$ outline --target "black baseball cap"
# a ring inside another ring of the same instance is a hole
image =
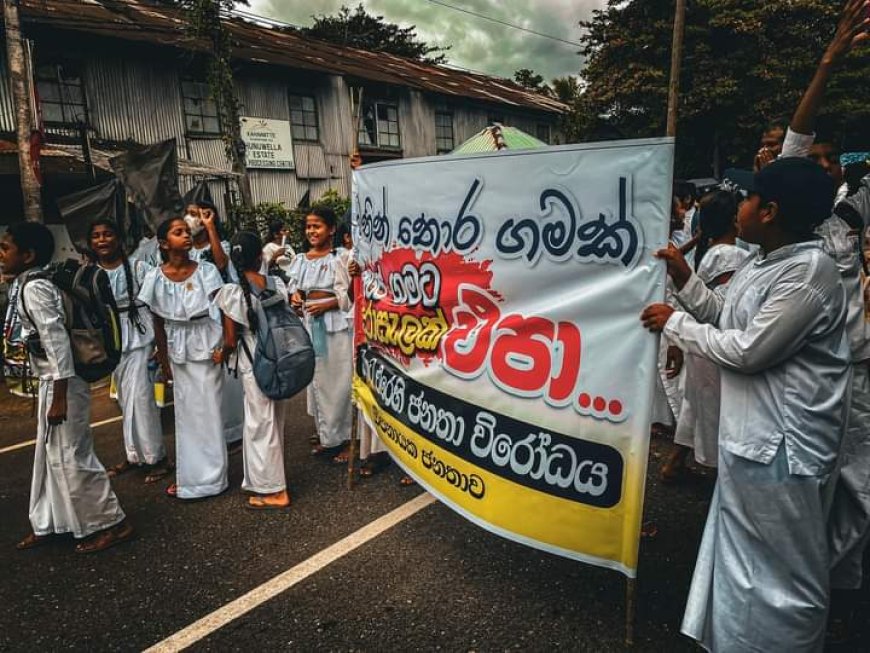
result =
[[[730,179],[748,193],[759,195],[765,202],[774,202],[779,206],[780,212],[784,219],[783,226],[789,230],[804,233],[811,231],[831,215],[836,191],[835,182],[818,164],[807,158],[799,157],[785,157],[776,160],[753,175],[733,175]]]

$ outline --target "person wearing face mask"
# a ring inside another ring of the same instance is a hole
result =
[[[198,263],[204,261],[214,264],[225,283],[238,283],[239,279],[235,269],[229,259],[230,246],[228,241],[221,239],[218,213],[214,204],[204,200],[200,200],[187,206],[184,221],[190,229],[193,244],[189,254],[191,260]],[[225,375],[221,411],[227,448],[230,453],[237,453],[241,451],[244,422],[244,393],[241,381],[226,368]]]
[[[190,252],[190,259],[198,262],[203,260],[213,263],[218,269],[225,282],[238,282],[238,277],[229,259],[229,242],[222,239],[219,226],[220,222],[217,209],[211,202],[201,200],[187,206],[184,220],[190,229],[193,242],[193,246]]]

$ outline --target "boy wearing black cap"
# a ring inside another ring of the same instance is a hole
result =
[[[760,247],[733,276],[724,297],[704,287],[675,247],[660,251],[686,313],[658,303],[645,309],[641,320],[651,331],[663,333],[685,351],[711,360],[721,367],[721,399],[719,472],[681,630],[710,650],[757,650],[818,651],[823,647],[829,591],[826,521],[832,478],[845,425],[850,374],[850,351],[845,332],[846,308],[844,289],[837,268],[813,233],[830,214],[835,184],[816,163],[802,158],[777,160],[757,173],[737,216],[740,238]]]

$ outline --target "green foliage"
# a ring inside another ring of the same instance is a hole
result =
[[[337,15],[324,15],[314,16],[314,24],[309,28],[302,29],[303,33],[317,39],[361,49],[372,52],[384,52],[429,63],[438,64],[447,62],[445,53],[449,48],[429,45],[417,39],[416,26],[402,28],[395,24],[385,21],[383,16],[377,16],[366,13],[362,2],[353,10],[343,4]]]
[[[239,205],[233,207],[233,213],[234,219],[239,231],[252,231],[258,233],[264,240],[268,232],[268,227],[271,222],[279,220],[289,225],[292,218],[292,211],[286,208],[282,203],[272,202],[263,202],[250,207]],[[291,242],[294,249],[301,243]]]
[[[678,175],[706,175],[716,166],[750,165],[766,122],[791,116],[835,28],[844,0],[793,0],[778,2],[758,2],[754,0],[688,0],[680,92],[677,159]],[[609,0],[607,8],[595,12],[591,20],[580,24],[585,30],[582,54],[587,58],[586,91],[576,102],[573,129],[586,137],[603,127],[617,128],[624,137],[659,136],[665,132],[668,81],[674,2],[657,0]],[[831,130],[861,123],[866,125],[870,112],[870,88],[866,77],[870,56],[866,50],[852,53],[832,80],[819,123]]]
[[[231,62],[232,52],[232,42],[228,31],[222,22],[221,17],[232,10],[236,4],[248,5],[247,0],[176,0],[176,4],[184,11],[188,21],[187,29],[194,38],[205,41],[209,44],[210,50],[207,65],[207,81],[211,96],[218,109],[222,133],[227,159],[232,162],[244,161],[243,142],[241,138],[239,114],[240,108],[235,86]]]
[[[532,70],[525,67],[514,72],[514,81],[525,88],[529,90],[541,93],[548,92],[551,90],[545,83],[542,75],[536,73]]]

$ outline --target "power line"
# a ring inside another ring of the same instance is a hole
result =
[[[456,11],[470,15],[495,23],[558,42],[582,48],[582,44],[527,28],[483,14],[449,4],[440,0],[428,0],[428,2]]]

